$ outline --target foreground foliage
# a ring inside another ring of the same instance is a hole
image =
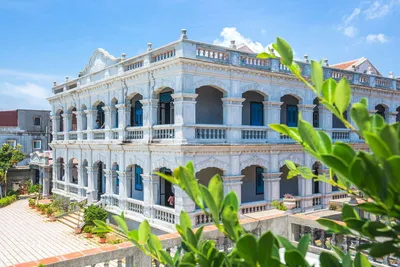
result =
[[[289,68],[295,76],[317,95],[320,104],[324,106],[343,122],[345,126],[364,139],[371,152],[355,151],[350,145],[340,142],[333,143],[329,135],[322,131],[315,130],[311,124],[299,116],[298,127],[290,128],[285,125],[275,124],[269,125],[272,129],[297,141],[309,154],[329,168],[329,175],[314,175],[310,168],[296,165],[288,160],[287,165],[290,170],[288,178],[300,175],[304,178],[317,180],[337,186],[351,194],[363,197],[365,203],[357,206],[358,210],[381,216],[382,220],[373,222],[361,218],[357,210],[347,205],[343,206],[342,215],[344,225],[325,219],[319,219],[320,224],[329,228],[330,232],[361,237],[370,242],[357,247],[375,257],[381,257],[392,254],[399,257],[399,241],[400,195],[395,193],[400,192],[400,132],[398,123],[388,125],[380,115],[369,115],[367,99],[363,99],[358,103],[354,103],[349,112],[356,125],[350,125],[343,113],[348,109],[351,102],[351,88],[345,77],[338,82],[332,79],[324,80],[322,65],[315,61],[311,62],[311,81],[301,76],[301,70],[298,64],[294,62],[292,48],[279,37],[272,47],[279,53],[281,62]],[[138,230],[129,231],[123,215],[114,217],[119,226],[132,242],[146,254],[167,266],[310,266],[304,259],[311,239],[307,234],[301,239],[296,247],[287,239],[274,235],[270,232],[264,233],[259,237],[246,232],[239,223],[239,205],[237,197],[233,191],[224,196],[223,183],[219,174],[213,177],[207,187],[196,182],[194,165],[190,162],[185,166],[181,166],[175,169],[172,176],[156,173],[160,176],[183,189],[199,208],[212,217],[213,223],[219,231],[233,242],[233,248],[228,254],[218,251],[214,241],[202,239],[203,226],[193,231],[189,215],[182,211],[176,228],[182,239],[181,245],[173,257],[162,248],[160,240],[150,232],[150,224],[146,221],[142,222]],[[324,252],[320,255],[321,266],[371,266],[366,256],[359,252],[353,258],[334,247],[335,254]],[[276,57],[273,53],[263,53],[258,56],[264,58]],[[281,248],[285,248],[282,260],[279,254]],[[334,180],[335,175],[339,180]]]
[[[17,195],[10,195],[12,196],[8,196],[0,199],[0,208],[4,207],[11,204],[17,200]]]
[[[18,144],[15,148],[5,143],[0,148],[0,184],[1,188],[4,186],[5,190],[5,195],[7,195],[6,189],[7,179],[7,174],[8,170],[19,162],[25,159],[25,155],[22,151],[22,146]],[[1,197],[3,192],[2,192],[0,188],[0,195]]]

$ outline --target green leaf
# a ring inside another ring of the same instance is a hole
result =
[[[184,186],[185,191],[192,200],[202,209],[204,208],[202,198],[201,200],[199,185],[195,177],[191,172],[191,171],[184,167],[180,166],[178,170],[179,170],[179,177],[177,177],[179,180]]]
[[[195,235],[192,230],[193,229],[186,228],[186,234],[187,240],[189,243],[190,244],[190,248],[194,251],[196,250],[199,239],[198,241]]]
[[[222,213],[222,217],[223,225],[225,230],[233,241],[236,241],[239,237],[242,231],[242,228],[238,220],[238,213],[236,209],[234,209],[232,205],[228,205],[230,206],[224,206]]]
[[[139,241],[139,237],[138,230],[131,230],[127,235],[129,239],[131,239],[137,242]]]
[[[145,244],[149,238],[150,233],[151,231],[150,226],[147,220],[144,220],[139,226],[138,233],[139,241],[141,244]]]
[[[202,235],[204,227],[204,225],[199,228],[197,230],[195,234],[195,236],[197,240],[201,240]]]
[[[288,266],[293,267],[302,266],[306,266],[306,263],[304,258],[301,253],[297,250],[296,249],[293,249],[289,250],[285,250],[285,261]]]
[[[366,106],[362,103],[356,103],[354,104],[353,104],[351,109],[350,112],[351,117],[357,126],[361,135],[363,136],[363,132],[370,129],[370,119],[369,112]]]
[[[188,214],[189,213],[187,213],[183,211],[181,211],[180,216],[180,226],[182,229],[183,231],[186,228],[192,228],[191,220]]]
[[[279,242],[286,250],[295,249],[297,248],[287,239],[281,236],[277,236],[277,238]]]
[[[334,233],[348,234],[352,233],[348,230],[348,228],[344,226],[339,224],[336,222],[329,219],[321,218],[317,220],[318,223],[328,228],[328,230]]]
[[[223,201],[223,207],[228,206],[232,206],[233,209],[237,212],[239,208],[239,204],[238,199],[235,192],[234,191],[230,191],[225,197]]]
[[[342,261],[342,267],[353,267],[352,259],[351,258],[350,254],[346,254],[343,258]]]
[[[377,157],[385,159],[390,157],[392,154],[388,146],[382,140],[377,134],[366,132],[365,135],[366,142],[367,142],[369,146],[372,151]]]
[[[160,250],[159,253],[160,257],[164,264],[167,264],[172,267],[173,266],[175,265],[173,260],[170,254],[163,250]]]
[[[335,103],[335,95],[337,84],[335,80],[331,78],[325,80],[322,87],[322,94],[324,98],[325,101],[332,105]]]
[[[314,127],[308,122],[301,119],[299,119],[298,124],[298,130],[301,136],[304,141],[313,151],[318,152],[319,152],[320,143],[318,137],[317,133]]]
[[[249,234],[244,234],[246,235],[241,236],[239,240],[237,241],[236,246],[237,253],[248,263],[252,266],[256,266],[257,260],[257,254],[258,250],[257,246],[257,242],[254,236]]]
[[[300,166],[299,168],[298,166],[298,170],[301,176],[306,179],[310,179],[314,178],[314,175],[311,169],[307,167]]]
[[[377,114],[374,114],[370,116],[371,126],[370,132],[376,133],[382,129],[384,127],[385,123],[385,122],[382,116]]]
[[[192,252],[187,252],[189,253],[185,253],[182,258],[181,263],[181,264],[185,264],[183,265],[179,265],[182,266],[191,266],[195,267],[196,265],[195,254]]]
[[[168,175],[164,173],[159,172],[155,172],[154,174],[159,176],[164,179],[172,183],[173,184],[177,184],[178,186],[179,182],[178,179],[177,179],[174,177],[170,175]]]
[[[273,43],[272,45],[279,55],[284,65],[290,66],[292,64],[293,60],[293,52],[290,46],[284,39],[277,37],[277,39],[276,43]]]
[[[376,221],[369,221],[365,223],[363,227],[363,231],[370,234],[370,236],[375,237],[387,237],[396,239],[398,237],[397,236],[396,232],[390,229],[386,224]]]
[[[348,219],[360,219],[358,214],[355,209],[351,206],[345,203],[342,209],[342,217],[343,221],[346,221]]]
[[[339,257],[339,258],[343,260],[343,259],[345,256],[345,255],[341,249],[336,246],[333,246],[332,244],[332,248],[334,251]]]
[[[218,224],[219,222],[219,210],[211,194],[207,188],[201,184],[199,184],[199,188],[201,193],[203,197],[202,198],[212,215],[213,219],[214,222]]]
[[[334,155],[326,154],[325,155],[321,155],[321,159],[324,164],[330,168],[334,170],[334,172],[346,177],[347,177],[348,173],[348,165],[340,158]]]
[[[160,257],[159,251],[163,249],[162,246],[161,242],[156,235],[152,234],[150,234],[149,237],[149,239],[147,243],[148,246],[153,255],[157,256],[157,258],[161,258]]]
[[[359,204],[357,207],[358,209],[363,210],[370,213],[378,215],[386,215],[387,213],[387,211],[379,205],[375,203],[370,202],[366,202],[366,203]]]
[[[362,188],[362,184],[364,180],[365,176],[366,169],[365,166],[364,161],[357,157],[353,161],[350,165],[349,170],[350,170],[348,180],[354,185],[358,188]]]
[[[287,125],[279,124],[269,124],[268,126],[275,131],[282,134],[289,136],[289,132],[288,129],[289,129]]]
[[[330,137],[326,132],[322,131],[317,131],[317,133],[320,145],[320,154],[329,153],[331,153],[332,149],[332,143]]]
[[[121,229],[125,235],[127,234],[129,230],[126,222],[122,217],[117,215],[113,215],[113,218],[118,225]]]
[[[341,142],[336,142],[333,146],[333,154],[344,161],[350,164],[354,159],[356,157],[356,153],[351,146],[345,143]]]
[[[297,170],[297,168],[295,164],[294,162],[293,164],[293,162],[289,160],[285,160],[285,164],[288,168],[290,170]]]
[[[399,139],[397,135],[397,127],[399,126],[393,127],[393,125],[385,125],[380,132],[379,135],[381,137],[383,142],[388,146],[391,151],[391,154],[395,155],[399,155],[400,153],[399,146],[395,144],[399,144]]]
[[[343,114],[347,109],[351,101],[351,90],[350,85],[346,77],[345,77],[341,79],[337,85],[335,92],[335,104],[337,109],[339,110],[340,114]]]
[[[308,246],[310,242],[310,236],[309,234],[305,234],[300,240],[297,247],[298,250],[302,255],[304,258],[308,250]]]
[[[345,221],[347,227],[351,229],[360,233],[364,233],[364,231],[362,229],[365,223],[364,221],[358,219],[352,218],[350,218]]]
[[[322,252],[320,255],[319,259],[320,261],[320,266],[323,267],[340,267],[342,266],[339,261],[335,256],[331,254],[326,252]]]
[[[224,196],[223,187],[223,183],[221,178],[219,174],[218,174],[214,176],[213,176],[210,181],[208,185],[208,190],[213,198],[218,211],[220,211],[222,207],[223,198]]]
[[[359,252],[358,252],[355,257],[354,262],[354,267],[369,267],[371,266],[370,262],[369,262],[367,257]]]
[[[260,53],[257,55],[257,58],[263,59],[267,59],[272,58],[271,54],[264,52]]]
[[[320,63],[316,61],[312,60],[311,61],[311,79],[313,84],[317,91],[317,95],[320,96],[321,96],[322,92],[323,80],[323,69]]]
[[[257,254],[258,258],[258,261],[262,267],[268,266],[268,262],[269,262],[272,256],[272,252],[274,245],[275,239],[273,235],[270,231],[268,231],[262,235],[258,241],[258,250]]]

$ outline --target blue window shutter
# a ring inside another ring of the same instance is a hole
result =
[[[259,102],[251,102],[250,105],[250,116],[251,120],[250,124],[256,126],[263,126],[263,104]]]
[[[297,105],[287,105],[287,126],[292,127],[297,127],[298,113],[298,109]]]
[[[140,101],[136,101],[135,104],[135,126],[143,126],[143,110],[142,103]]]
[[[141,191],[143,190],[143,186],[141,174],[143,173],[143,169],[139,166],[135,165],[135,189]]]

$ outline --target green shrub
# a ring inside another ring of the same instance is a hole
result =
[[[91,225],[86,225],[83,230],[85,233],[91,233],[93,229],[93,226]]]
[[[10,195],[12,196],[8,196],[0,199],[0,207],[4,207],[12,203],[17,200],[17,196],[15,195]]]
[[[279,210],[286,211],[287,209],[287,208],[284,204],[283,202],[279,202],[278,200],[274,200],[271,204],[274,208]]]
[[[331,202],[330,204],[329,202],[329,210],[337,210],[338,209],[338,205],[335,203]]]
[[[108,215],[106,211],[100,207],[92,205],[90,205],[84,212],[84,221],[86,225],[90,225],[94,226],[95,225],[94,220],[106,221]]]

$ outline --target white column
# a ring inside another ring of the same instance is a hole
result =
[[[173,185],[175,193],[174,192],[175,198],[175,210],[177,214],[178,216],[182,210],[190,213],[195,211],[195,204],[190,198],[187,194],[186,192],[185,192],[179,187],[175,185]]]
[[[129,187],[132,177],[132,173],[130,172],[117,171],[118,176],[119,180],[119,200],[120,208],[121,210],[125,210],[127,207],[126,199],[129,197]]]
[[[77,128],[76,130],[77,134],[77,138],[78,140],[82,140],[82,128],[83,120],[82,122],[83,116],[83,111],[74,111],[73,114],[75,114],[77,122]]]
[[[239,205],[241,204],[241,190],[242,180],[244,176],[245,175],[229,175],[225,176],[222,176],[224,188],[224,195],[228,194],[230,191],[234,191],[238,197]]]
[[[198,95],[196,94],[182,93],[181,93],[171,95],[174,99],[174,119],[175,119],[174,123],[177,127],[175,129],[175,141],[182,143],[186,143],[190,140],[194,140],[195,136],[195,129],[192,127],[186,127],[183,125],[191,125],[195,124],[196,112],[196,102],[195,100]]]
[[[399,113],[395,112],[387,112],[389,117],[388,119],[388,123],[391,124],[397,123],[396,122],[397,114]]]
[[[300,176],[298,176],[299,190],[299,195],[303,197],[304,198],[301,204],[301,208],[304,210],[313,209],[312,202],[313,195],[312,191],[313,181],[312,179],[306,179]],[[305,154],[305,162],[304,166],[311,168],[312,168],[313,163],[312,162],[312,157],[307,154]]]
[[[264,120],[266,127],[270,124],[280,124],[280,113],[282,102],[265,101],[263,102],[264,106]],[[272,142],[277,143],[280,141],[280,135],[279,133],[272,130],[271,130],[269,131],[268,132],[268,142]]]
[[[105,189],[105,195],[110,195],[114,194],[114,183],[113,183],[115,178],[113,174],[113,171],[111,170],[104,169],[104,174],[106,178]]]
[[[243,105],[241,104],[246,100],[243,98],[222,98],[223,104],[223,123],[224,125],[233,126],[241,126],[242,124],[242,109]],[[241,140],[241,131],[238,127],[237,129],[231,129],[227,131],[227,139],[230,141],[237,141]]]
[[[324,106],[320,105],[319,108],[320,124],[320,128],[324,130],[328,129],[332,129],[332,113],[327,109]]]
[[[151,130],[152,126],[157,124],[157,118],[158,114],[157,113],[158,103],[158,99],[143,99],[145,100],[140,100],[143,106],[142,105],[143,111],[143,129],[144,127],[143,134],[143,138],[144,142],[151,142],[152,138],[152,134]]]
[[[79,166],[78,169],[78,195],[81,197],[86,197],[83,193],[84,183],[83,178],[84,180],[84,168],[86,167]]]
[[[143,190],[143,202],[147,204],[145,205],[144,210],[144,216],[150,218],[152,215],[151,210],[152,206],[158,203],[160,194],[159,195],[160,179],[157,175],[142,174]]]
[[[53,140],[57,141],[57,134],[60,130],[59,128],[60,116],[51,116],[52,124],[52,130]]]
[[[44,168],[43,171],[43,197],[46,198],[49,196],[49,189],[50,183],[49,174],[50,176],[49,171],[51,171],[47,168]]]
[[[65,191],[69,193],[69,184],[71,183],[72,169],[73,164],[65,163],[64,164],[65,179],[64,184],[65,182]]]
[[[111,106],[106,106],[101,108],[104,110],[105,120],[105,125],[104,130],[105,128],[105,139],[108,140],[112,139],[111,132],[111,130],[115,124],[115,107]]]
[[[282,173],[281,172],[278,172],[274,173],[263,173],[264,189],[264,198],[267,202],[271,202],[275,200],[279,200],[280,198],[280,182],[281,178],[280,177]]]
[[[313,125],[313,110],[315,106],[316,105],[310,104],[300,104],[298,105],[300,112],[301,110],[303,120],[307,121],[308,122],[312,125]]]
[[[70,127],[72,120],[72,114],[67,114],[65,113],[61,115],[63,118],[64,135],[64,140],[69,140],[68,132],[71,130],[71,125]]]
[[[93,140],[93,134],[91,130],[95,129],[96,122],[96,118],[97,110],[85,110],[84,112],[86,113],[87,121],[87,131],[88,129],[87,136],[87,140]]]
[[[88,183],[87,196],[88,202],[89,204],[95,202],[97,199],[98,194],[97,189],[97,168],[89,167],[85,167],[87,168],[88,178]]]
[[[117,108],[118,112],[118,118],[119,140],[124,140],[125,138],[125,128],[128,127],[130,118],[130,105],[123,104],[119,104],[115,106]]]

